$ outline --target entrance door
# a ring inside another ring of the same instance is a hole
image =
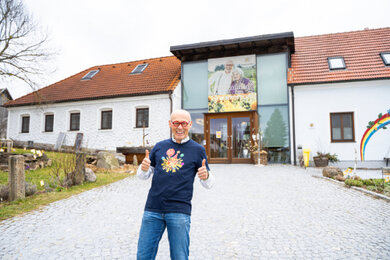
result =
[[[256,112],[245,112],[241,113],[211,114],[205,115],[206,150],[210,163],[251,163],[251,155],[249,151],[249,146],[251,142],[251,137],[257,130],[257,120]]]

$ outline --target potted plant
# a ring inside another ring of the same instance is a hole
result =
[[[329,162],[333,163],[339,161],[336,154],[325,153],[321,152],[317,152],[317,156],[314,156],[313,159],[316,167],[324,167],[328,166]]]
[[[268,153],[264,150],[262,148],[259,152],[258,142],[254,140],[252,144],[251,142],[246,145],[247,149],[250,151],[252,156],[251,155],[254,164],[258,164],[258,161],[260,157],[260,164],[267,165],[267,161],[268,161],[267,157]]]

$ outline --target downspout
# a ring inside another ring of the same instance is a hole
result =
[[[170,106],[170,115],[172,114],[173,110],[173,104],[172,95],[173,91],[171,91],[167,94],[169,94]],[[170,127],[170,138],[172,138],[172,130]]]
[[[291,88],[292,106],[292,119],[293,137],[293,149],[294,163],[295,167],[297,165],[296,152],[296,148],[295,131],[295,112],[294,95],[294,86],[292,83]]]

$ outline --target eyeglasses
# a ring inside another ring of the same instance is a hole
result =
[[[183,128],[188,126],[190,122],[191,121],[186,122],[188,121],[180,121],[182,122],[178,121],[175,121],[170,123],[175,126],[177,129],[181,124]]]

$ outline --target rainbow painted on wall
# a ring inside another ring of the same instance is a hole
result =
[[[363,162],[365,155],[365,149],[367,144],[369,140],[375,132],[389,124],[390,124],[390,109],[389,109],[386,114],[376,120],[372,126],[365,131],[361,140],[360,149],[360,153],[361,159]]]

